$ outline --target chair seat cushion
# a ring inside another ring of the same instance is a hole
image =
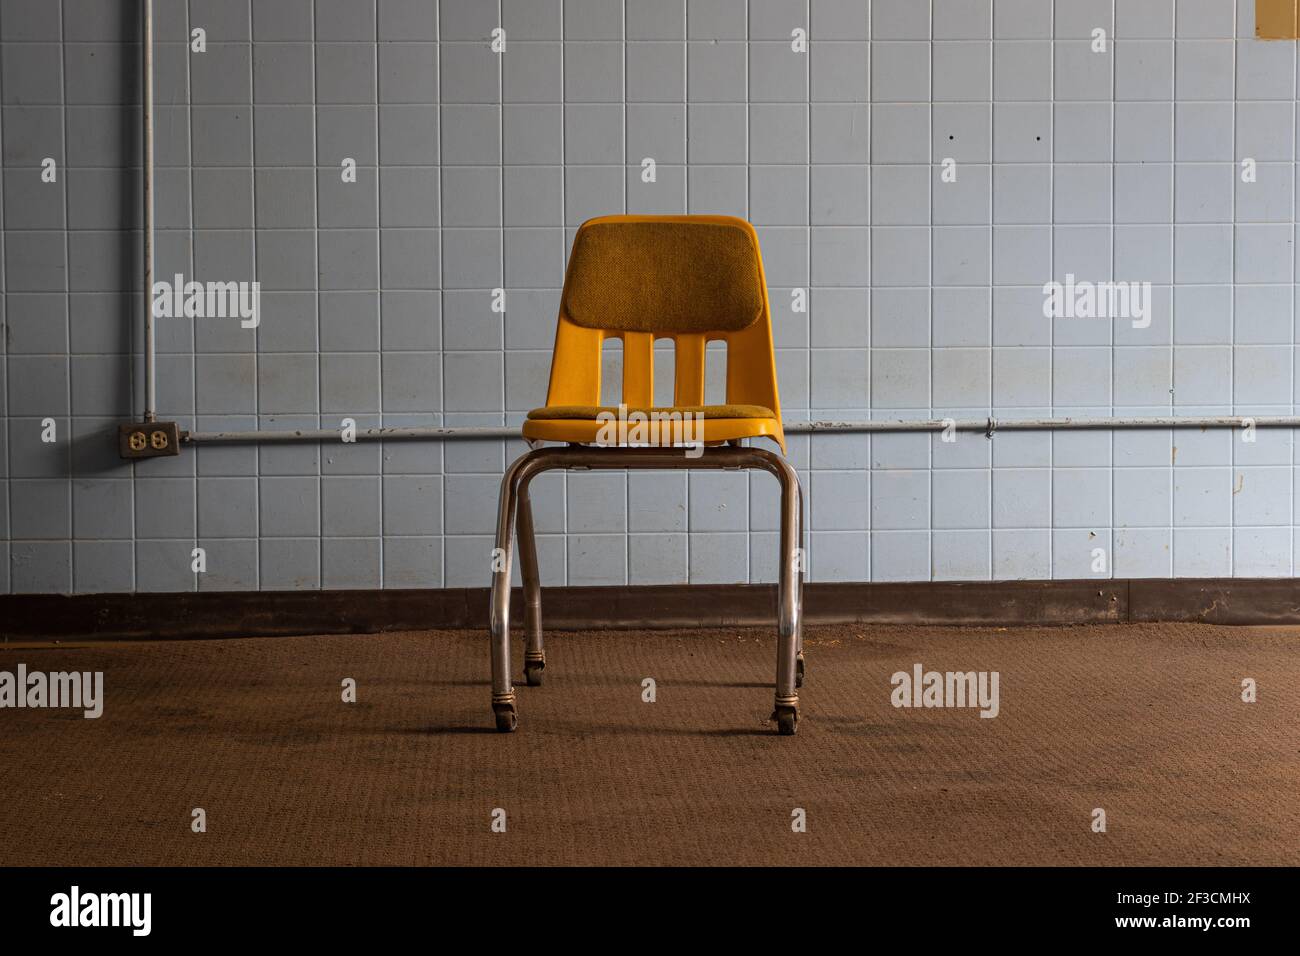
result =
[[[648,415],[652,413],[687,415],[700,415],[705,419],[771,419],[776,417],[770,409],[761,406],[738,404],[722,405],[645,407],[627,407],[624,414],[638,413]],[[572,420],[595,421],[602,413],[618,417],[619,406],[548,406],[531,410],[528,414],[529,420]]]

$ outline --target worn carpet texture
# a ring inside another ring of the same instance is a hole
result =
[[[0,862],[7,864],[763,864],[1300,864],[1300,629],[1148,625],[992,629],[846,625],[809,628],[799,735],[779,738],[770,723],[775,636],[769,629],[551,634],[544,688],[517,687],[521,723],[514,736],[492,730],[485,633],[451,632],[151,643],[0,646],[0,670],[104,671],[106,701],[99,720],[56,710],[0,709]],[[929,671],[999,671],[999,714],[984,720],[975,709],[904,709],[891,706],[891,675],[920,663]],[[1258,702],[1241,701],[1243,678],[1258,682]],[[356,680],[357,703],[341,701],[344,678]],[[191,832],[193,809],[205,810],[207,832]],[[656,681],[656,702],[643,702],[643,679]],[[806,833],[791,830],[796,808],[806,811]],[[495,809],[504,810],[506,833],[491,829]],[[1105,810],[1106,832],[1093,832],[1095,809]]]

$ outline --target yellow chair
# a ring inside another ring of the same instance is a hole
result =
[[[794,466],[770,450],[741,446],[742,439],[767,437],[786,450],[776,380],[769,302],[757,236],[749,222],[726,216],[609,216],[586,221],[576,233],[563,288],[546,406],[530,412],[521,432],[534,448],[508,467],[501,485],[490,611],[493,705],[498,731],[511,732],[517,727],[516,699],[510,676],[509,614],[512,547],[517,522],[526,617],[525,677],[529,686],[540,686],[546,662],[542,638],[540,589],[529,492],[530,481],[549,469],[763,469],[775,475],[781,486],[778,648],[774,718],[781,734],[795,734],[798,716],[797,687],[802,684],[802,493]],[[654,342],[667,337],[675,344],[674,405],[657,408],[653,403]],[[623,340],[622,405],[601,405],[602,344],[611,337]],[[704,405],[706,343],[717,340],[727,343],[726,404]],[[539,447],[546,441],[565,443],[565,447]]]

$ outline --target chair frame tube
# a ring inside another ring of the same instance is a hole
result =
[[[775,704],[778,711],[791,709],[798,716],[797,672],[802,656],[803,512],[802,491],[796,470],[786,459],[769,450],[733,445],[707,448],[697,457],[688,457],[685,449],[666,447],[631,448],[573,445],[534,449],[515,460],[506,471],[501,482],[489,617],[492,679],[492,703],[499,722],[503,711],[509,715],[509,730],[514,726],[515,696],[510,674],[510,599],[514,538],[518,536],[525,605],[526,666],[545,666],[541,618],[541,591],[529,490],[531,480],[548,470],[630,470],[643,469],[764,470],[776,477],[781,487],[781,512],[777,655]]]

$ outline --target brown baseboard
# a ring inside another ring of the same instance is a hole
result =
[[[984,582],[810,583],[805,587],[805,620],[811,623],[896,623],[992,626],[1177,621],[1229,624],[1300,624],[1300,579],[1135,579]],[[5,640],[170,639],[357,633],[436,628],[487,628],[488,589],[152,593],[76,595],[0,595],[0,637]],[[772,585],[668,585],[546,588],[543,593],[545,627],[554,630],[598,628],[674,628],[771,625],[776,617],[776,591]],[[521,595],[516,589],[513,615],[521,620]]]

